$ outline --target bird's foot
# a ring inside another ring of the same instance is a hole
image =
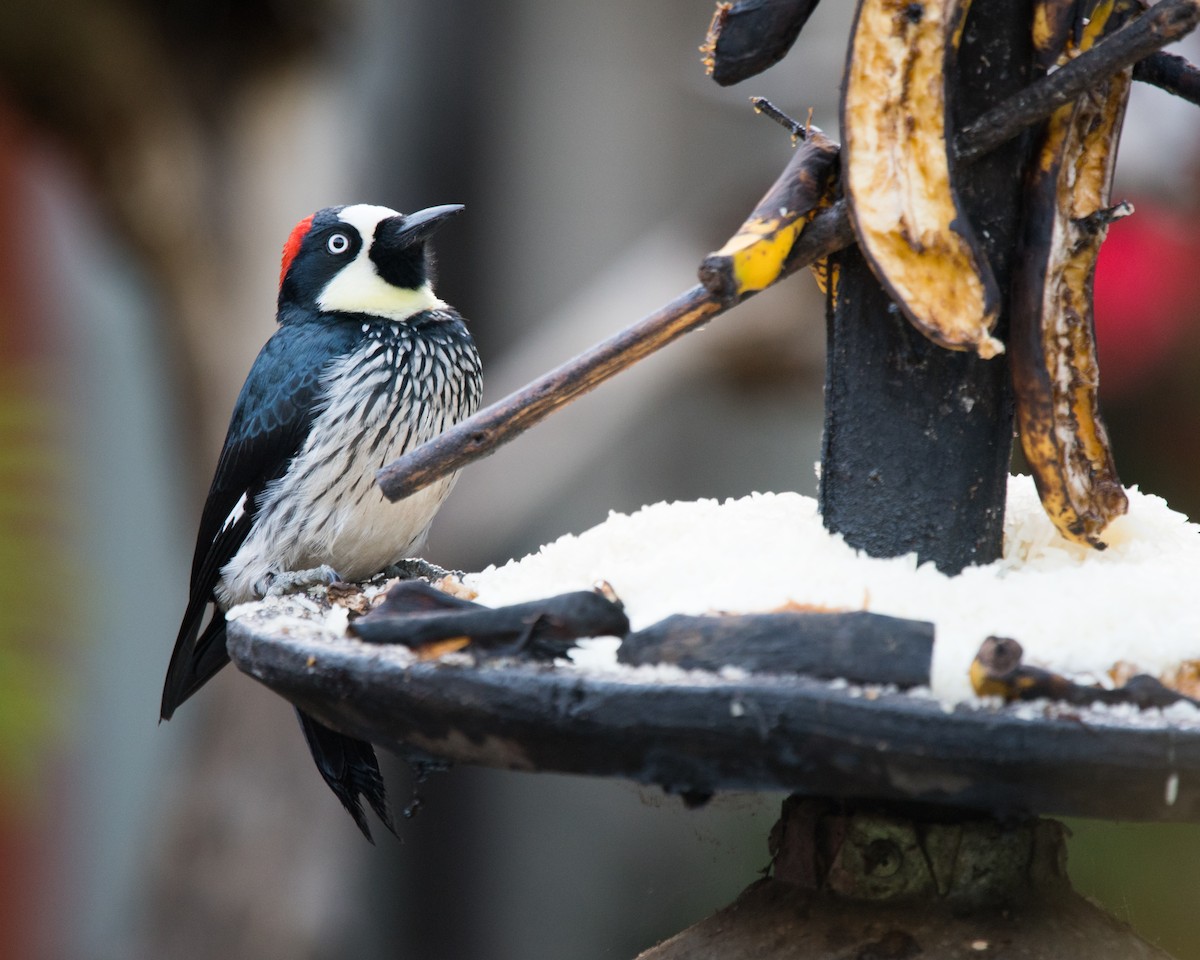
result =
[[[303,590],[316,585],[329,585],[341,579],[335,570],[326,563],[318,567],[296,571],[281,571],[269,573],[255,583],[255,589],[261,597],[278,596]]]
[[[448,576],[454,576],[460,579],[466,575],[460,571],[451,571],[429,562],[421,558],[407,558],[387,567],[382,571],[385,576],[390,578],[394,577],[406,580],[423,578],[433,582]]]

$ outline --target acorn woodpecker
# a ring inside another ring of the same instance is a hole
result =
[[[238,397],[199,526],[187,604],[165,680],[160,716],[165,720],[227,662],[224,611],[236,604],[320,581],[365,579],[415,554],[423,547],[432,519],[454,482],[452,476],[402,501],[389,503],[374,482],[377,469],[476,411],[481,395],[480,357],[460,314],[434,295],[429,237],[460,205],[442,205],[406,215],[381,206],[358,204],[324,209],[297,224],[284,246],[277,309],[278,329],[262,348]],[[298,709],[301,725],[320,774],[370,840],[363,798],[394,831],[373,746],[332,731]]]

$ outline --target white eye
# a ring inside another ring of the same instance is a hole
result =
[[[348,236],[342,233],[334,233],[328,238],[326,246],[328,251],[332,254],[339,255],[346,252],[350,246],[350,240]]]

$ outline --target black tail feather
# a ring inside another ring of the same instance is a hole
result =
[[[234,523],[227,522],[219,531],[205,532],[217,509],[224,517],[237,496],[225,507],[223,499],[214,500],[215,487],[206,506],[192,571],[188,602],[175,643],[165,680],[160,712],[161,719],[169,720],[175,710],[229,662],[226,646],[226,622],[224,612],[216,605],[214,593],[222,568],[235,554],[249,533],[256,510],[246,510]],[[253,502],[259,488],[252,487],[245,492],[249,502]],[[211,619],[200,631],[212,604]],[[209,534],[215,534],[210,544]]]
[[[223,612],[214,609],[212,617],[198,638],[199,621],[203,614],[202,607],[198,615],[185,619],[172,656],[164,684],[160,713],[161,719],[170,720],[175,710],[230,661],[226,647],[226,620]]]
[[[396,829],[387,801],[384,783],[373,747],[367,742],[351,738],[326,727],[297,708],[297,716],[314,760],[322,777],[353,819],[366,838],[374,844],[361,800],[365,799],[386,827],[395,835]]]

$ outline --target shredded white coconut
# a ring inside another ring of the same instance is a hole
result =
[[[1159,498],[1131,489],[1129,513],[1110,524],[1105,552],[1076,545],[1061,539],[1042,510],[1030,477],[1013,477],[1009,484],[1004,554],[999,561],[948,578],[929,564],[918,566],[914,555],[891,559],[867,558],[824,529],[814,499],[794,493],[756,494],[722,503],[712,500],[655,504],[628,515],[614,513],[602,524],[579,535],[566,535],[528,557],[466,577],[481,603],[497,607],[609,582],[623,601],[635,630],[675,613],[750,612],[774,609],[787,601],[933,621],[936,625],[932,693],[948,703],[974,699],[966,671],[982,641],[989,635],[1013,637],[1024,645],[1026,662],[1082,678],[1099,679],[1118,661],[1132,662],[1141,671],[1158,674],[1185,660],[1200,659],[1200,604],[1192,603],[1190,592],[1200,580],[1200,528]],[[598,669],[614,662],[616,643],[593,642],[573,659]]]

